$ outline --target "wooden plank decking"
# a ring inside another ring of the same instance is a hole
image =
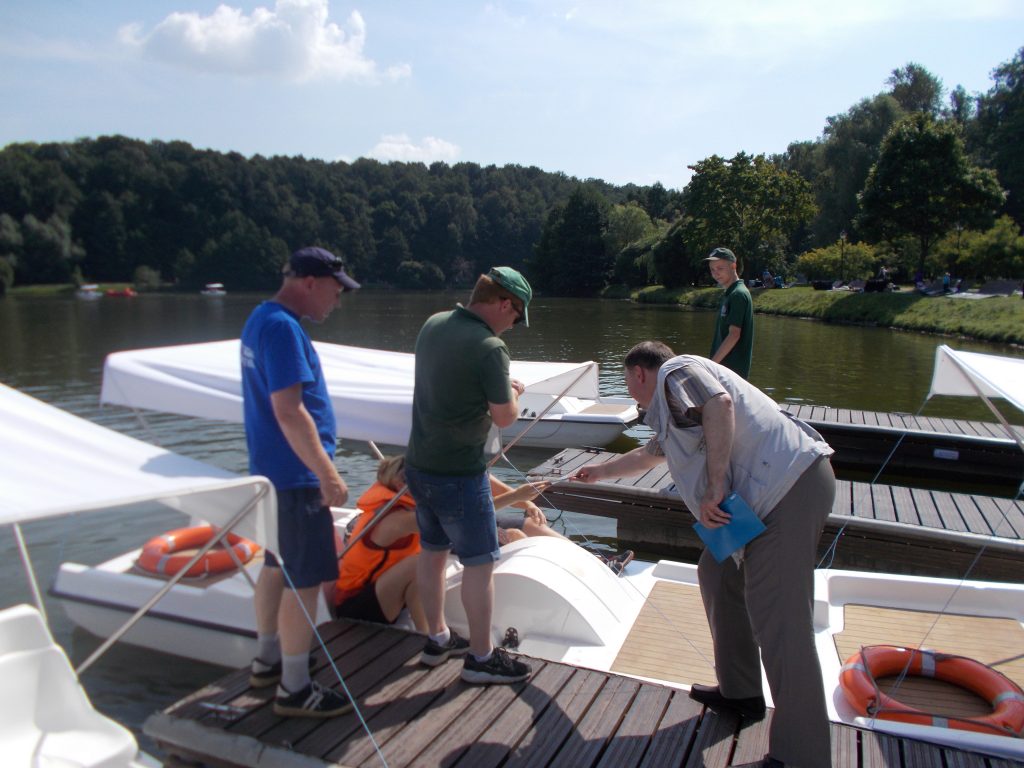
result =
[[[786,403],[780,406],[817,429],[836,451],[833,461],[837,468],[875,473],[884,465],[887,475],[918,479],[929,484],[938,477],[945,481],[994,486],[1012,496],[1024,478],[1024,453],[999,423],[917,416],[909,414],[863,411]],[[1024,438],[1024,427],[1014,426],[1016,433]]]
[[[531,680],[512,686],[468,686],[458,679],[461,664],[454,660],[430,670],[417,662],[423,638],[391,628],[348,622],[332,622],[321,627],[329,652],[341,671],[388,766],[461,766],[472,768],[523,766],[600,766],[610,768],[692,766],[723,768],[761,759],[766,749],[771,710],[765,720],[752,723],[706,711],[680,690],[605,673],[534,660]],[[247,670],[239,670],[150,718],[144,730],[174,757],[216,766],[380,766],[384,764],[355,714],[324,721],[276,718],[269,704],[273,689],[249,689]],[[978,754],[915,742],[844,726],[832,725],[834,768],[957,766],[963,768],[1006,768],[1024,763],[988,759]],[[337,683],[323,653],[317,652],[316,678],[326,684]]]
[[[970,578],[1017,581],[1024,570],[1024,502],[1011,499],[839,480],[833,509],[822,538],[822,556],[839,536],[834,553],[828,552],[832,566],[962,578],[970,567]],[[702,546],[692,528],[693,519],[674,487],[666,467],[660,466],[640,476],[596,483],[558,482],[545,492],[546,501],[559,509],[617,518],[619,539],[648,550],[664,552],[678,559],[697,555]],[[591,449],[566,449],[529,471],[529,475],[563,481],[585,464],[610,460],[617,454]]]

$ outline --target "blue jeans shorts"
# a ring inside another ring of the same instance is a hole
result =
[[[469,476],[447,476],[428,473],[417,470],[407,464],[404,472],[409,490],[416,502],[416,512],[422,548],[431,551],[453,551],[465,567],[495,562],[500,554],[496,529],[494,508],[487,472]]]
[[[338,577],[338,565],[334,537],[333,518],[329,508],[323,505],[319,487],[277,490],[278,545],[287,575],[285,586],[294,586],[297,590],[335,581]],[[265,567],[280,568],[282,563],[269,550],[265,555]]]

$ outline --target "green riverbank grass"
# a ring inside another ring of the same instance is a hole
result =
[[[755,289],[751,291],[755,312],[818,319],[832,323],[867,325],[967,337],[1001,343],[1024,344],[1024,301],[1019,296],[978,299],[951,298],[942,296],[926,297],[908,289],[890,293],[856,293],[844,291],[816,291],[807,286],[785,289]],[[718,288],[688,288],[668,290],[658,285],[639,290],[634,297],[639,303],[674,304],[698,308],[716,309],[721,292]]]

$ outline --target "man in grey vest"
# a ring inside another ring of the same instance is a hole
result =
[[[824,689],[813,636],[813,575],[818,541],[833,503],[836,483],[828,457],[833,451],[814,430],[782,411],[774,401],[734,372],[703,357],[675,354],[661,342],[646,341],[635,346],[625,357],[625,379],[630,394],[647,412],[645,422],[655,432],[648,444],[605,463],[583,467],[572,477],[587,482],[638,474],[666,461],[679,494],[702,525],[714,529],[728,523],[732,517],[718,505],[733,491],[745,500],[766,529],[720,563],[705,549],[698,563],[699,584],[713,638],[718,686],[693,685],[689,696],[713,709],[759,719],[765,712],[759,657],[759,650],[776,709],[769,732],[769,752],[758,766],[814,768],[831,764],[829,727]]]

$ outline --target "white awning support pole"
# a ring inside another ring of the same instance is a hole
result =
[[[270,487],[269,483],[262,483],[257,494],[219,530],[217,534],[198,551],[189,562],[170,579],[117,630],[106,640],[86,659],[78,667],[75,671],[79,676],[97,660],[128,631],[184,577],[186,572],[205,555],[214,546],[218,543],[247,515],[256,508],[257,504],[268,494]]]
[[[1024,439],[1012,427],[1006,419],[985,394],[979,386],[970,372],[957,357],[952,355],[948,357],[950,358],[967,378],[975,392],[983,401],[999,422],[1012,440],[1024,451]]]
[[[338,556],[338,560],[342,559],[346,553],[384,517],[407,491],[409,486],[404,485],[386,504],[379,508],[369,522],[354,536],[349,539]],[[495,464],[505,451],[513,446],[569,391],[587,374],[595,363],[584,366],[578,376],[539,413],[523,431],[497,454],[491,460],[487,465],[488,469]],[[368,441],[371,448],[379,458],[383,458],[383,456],[373,441]]]
[[[494,465],[501,457],[505,452],[513,447],[549,412],[551,408],[567,394],[592,368],[596,368],[596,363],[592,362],[588,365],[583,367],[581,371],[572,382],[568,385],[542,410],[534,417],[530,423],[492,458],[488,464],[488,468]]]
[[[21,558],[32,593],[36,604],[42,616],[44,623],[49,627],[48,616],[43,602],[42,595],[31,562],[19,523],[15,522],[13,525],[13,529]]]

